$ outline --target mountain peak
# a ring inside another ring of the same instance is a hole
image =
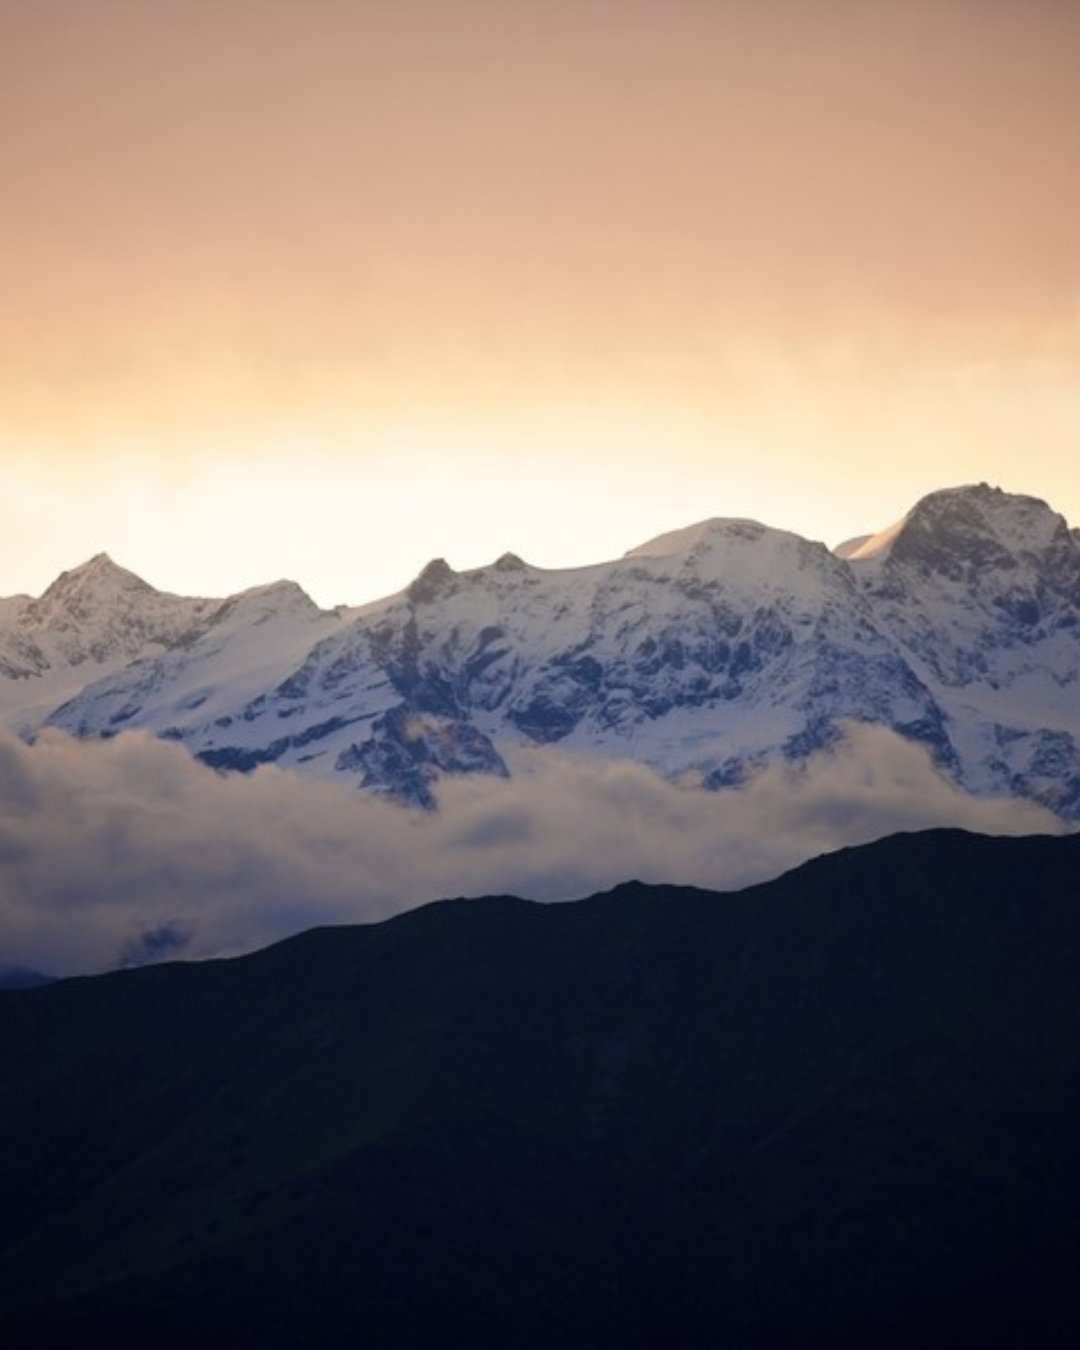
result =
[[[1060,534],[1067,532],[1063,519],[1040,498],[1012,493],[984,483],[937,490],[919,500],[908,515],[906,523],[927,528],[963,528],[976,529],[1006,541],[1013,541],[1035,547],[1054,542]]]
[[[116,564],[107,552],[100,552],[79,566],[61,573],[42,594],[41,602],[63,603],[80,600],[90,595],[108,596],[123,593],[155,594],[155,589],[132,572]]]
[[[457,575],[444,558],[438,557],[430,561],[407,589],[406,595],[414,604],[431,602],[445,592],[447,586]]]
[[[291,580],[282,579],[277,581],[249,588],[230,597],[221,603],[215,614],[215,622],[219,622],[230,616],[235,620],[261,623],[271,619],[289,616],[318,616],[324,613],[315,602],[299,584]]]
[[[205,600],[184,598],[161,592],[102,552],[75,568],[62,572],[40,597],[26,604],[21,621],[25,634],[33,634],[35,642],[44,641],[50,652],[44,664],[78,665],[88,658],[98,665],[140,655],[149,643],[160,647],[191,631],[192,622],[208,607]]]
[[[231,598],[238,602],[265,602],[282,609],[295,609],[306,610],[319,608],[311,597],[296,581],[284,578],[276,581],[255,586],[243,591]]]
[[[627,552],[624,558],[660,558],[685,554],[695,549],[704,549],[719,541],[734,538],[753,543],[765,537],[784,533],[749,519],[712,517],[689,526],[662,534]]]
[[[850,561],[890,560],[959,579],[973,568],[1013,568],[1019,558],[1040,556],[1072,541],[1065,520],[1039,498],[1015,494],[982,483],[939,490],[922,498],[905,517],[888,528],[867,538],[860,546],[845,554]]]
[[[511,552],[505,552],[491,565],[496,572],[509,573],[525,572],[528,568],[527,564],[517,555]]]

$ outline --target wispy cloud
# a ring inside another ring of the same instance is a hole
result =
[[[775,764],[740,788],[713,793],[671,784],[632,761],[585,761],[548,749],[520,753],[510,781],[473,777],[445,782],[437,813],[417,813],[334,784],[307,781],[267,766],[248,777],[217,774],[192,760],[184,749],[135,731],[101,742],[81,742],[51,731],[31,747],[0,732],[0,961],[65,974],[151,960],[239,953],[317,924],[374,921],[438,897],[508,892],[543,900],[573,899],[632,877],[729,889],[769,878],[815,854],[900,831],[947,824],[992,833],[1057,832],[1058,819],[1028,802],[974,799],[940,777],[922,749],[880,728],[851,724],[838,747],[797,768]]]

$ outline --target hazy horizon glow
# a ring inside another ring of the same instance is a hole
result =
[[[886,526],[929,490],[979,480],[1040,496],[1080,525],[1080,7],[1060,0],[849,0],[498,0],[224,0],[202,7],[157,0],[0,0],[0,595],[40,591],[62,570],[103,549],[162,589],[215,595],[289,575],[325,604],[363,601],[402,588],[432,555],[468,568],[511,549],[541,567],[589,564],[704,516],[749,516],[829,543]]]

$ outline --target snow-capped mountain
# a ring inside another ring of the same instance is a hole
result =
[[[119,670],[134,658],[185,646],[206,630],[207,621],[222,602],[178,597],[159,592],[134,575],[101,553],[80,567],[62,574],[38,599],[22,596],[0,600],[0,710],[14,723],[31,727],[89,681]]]
[[[160,592],[101,553],[82,566],[62,574],[38,600],[22,596],[0,601],[0,715],[21,734],[31,733],[50,720],[55,710],[112,677],[131,692],[132,712],[148,710],[147,701],[167,682],[169,698],[200,696],[182,685],[188,670],[213,668],[214,688],[228,701],[243,690],[245,680],[261,685],[280,676],[316,638],[312,625],[329,618],[291,581],[255,589],[223,601],[180,597]],[[123,709],[113,708],[107,724],[86,731],[106,733],[124,723]]]
[[[735,782],[772,755],[796,760],[830,741],[847,718],[881,724],[926,744],[943,770],[972,792],[1032,797],[1071,819],[1080,815],[1080,536],[1044,503],[978,485],[925,497],[897,526],[830,551],[824,546],[747,520],[711,520],[654,540],[611,562],[567,570],[537,570],[508,553],[489,566],[459,573],[436,559],[401,593],[357,609],[323,610],[287,581],[215,602],[162,595],[102,557],[61,577],[41,598],[0,601],[0,706],[9,724],[28,737],[47,724],[89,737],[138,726],[179,741],[215,768],[244,770],[270,762],[305,773],[353,778],[359,785],[429,806],[440,774],[509,773],[522,746],[554,743],[576,754],[634,758],[670,775],[698,777],[707,787]]]

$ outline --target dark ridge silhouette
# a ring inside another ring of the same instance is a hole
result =
[[[1080,1328],[1073,1262],[1080,1243],[1080,837],[997,839],[934,830],[825,856],[771,883],[732,894],[632,883],[578,904],[543,906],[506,897],[441,902],[375,926],[314,930],[242,960],[145,968],[0,994],[0,1334],[9,1346],[602,1346],[1075,1344]]]

